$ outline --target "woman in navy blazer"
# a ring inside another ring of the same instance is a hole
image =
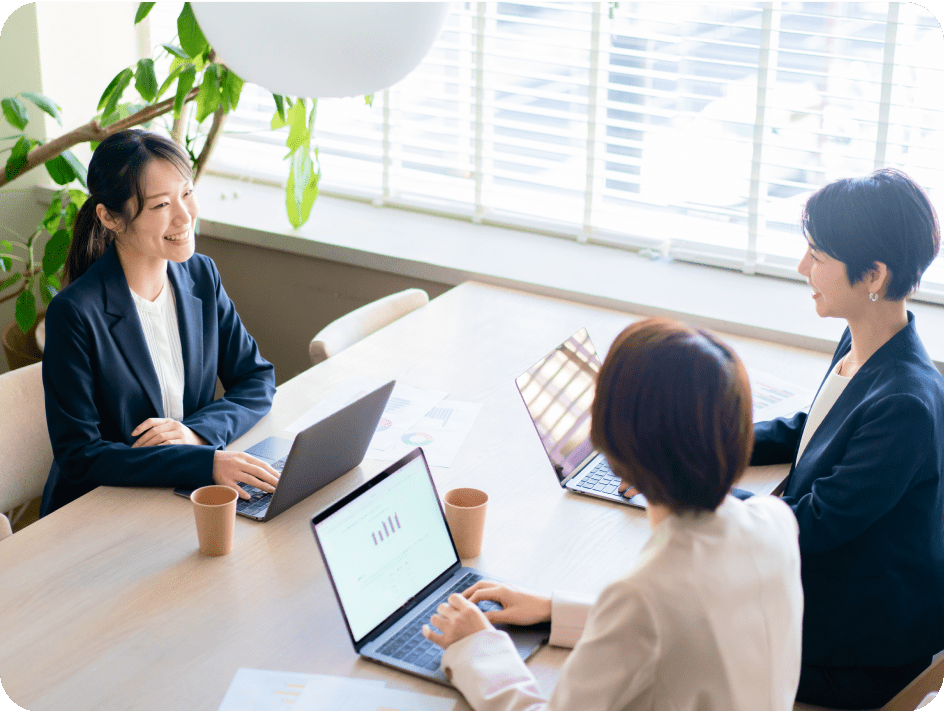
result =
[[[198,212],[188,157],[173,141],[139,130],[128,130],[109,137],[98,146],[88,167],[89,198],[79,210],[67,264],[68,285],[49,303],[43,369],[47,420],[54,456],[40,511],[43,516],[101,485],[193,488],[214,483],[236,487],[243,499],[249,496],[237,486],[242,481],[272,492],[279,475],[266,463],[243,453],[222,451],[227,444],[248,429],[269,410],[275,390],[273,366],[260,355],[257,345],[243,326],[210,258],[194,253],[194,227]],[[154,303],[163,292],[168,306],[164,350],[155,350],[153,328],[147,337],[136,301]],[[226,390],[222,398],[214,400],[217,376]]]
[[[804,594],[803,661],[797,700],[837,708],[873,708],[882,706],[930,663],[932,655],[944,648],[944,380],[918,338],[913,314],[905,309],[905,300],[939,250],[940,232],[936,214],[924,191],[902,172],[884,168],[865,178],[834,181],[808,200],[802,220],[809,248],[798,268],[810,284],[819,316],[844,318],[848,323],[810,412],[756,424],[752,464],[793,463],[782,494],[798,520]]]

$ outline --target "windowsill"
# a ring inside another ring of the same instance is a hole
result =
[[[201,231],[218,238],[453,285],[472,279],[639,314],[671,316],[729,333],[831,353],[844,327],[842,320],[817,318],[807,284],[676,261],[651,260],[633,252],[444,217],[323,195],[317,199],[308,223],[294,231],[285,214],[284,191],[280,188],[209,175],[200,181]],[[939,368],[944,370],[944,306],[912,301],[922,340]]]

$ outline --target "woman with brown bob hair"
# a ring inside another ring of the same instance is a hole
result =
[[[625,482],[632,482],[648,499],[647,516],[653,532],[632,570],[606,587],[596,600],[556,591],[549,598],[483,580],[440,606],[430,622],[423,634],[445,648],[442,668],[476,711],[556,710],[565,711],[696,708],[723,711],[792,710],[800,669],[802,601],[796,522],[788,507],[774,497],[760,496],[743,501],[727,494],[748,465],[753,443],[751,392],[745,369],[734,353],[710,333],[665,319],[650,319],[630,325],[615,339],[600,372],[592,413],[591,438]],[[551,697],[545,701],[506,633],[495,630],[491,623],[529,624],[551,620],[551,644],[573,648]],[[475,603],[496,600],[503,609],[483,613]]]

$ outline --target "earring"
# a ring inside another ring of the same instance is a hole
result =
[[[874,303],[878,300],[878,294],[874,292],[870,292],[869,295],[869,300]]]

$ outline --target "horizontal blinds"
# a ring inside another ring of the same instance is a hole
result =
[[[611,2],[455,3],[442,33],[424,62],[403,81],[374,97],[371,107],[362,98],[319,101],[316,130],[323,175],[321,189],[557,233],[606,244],[650,248],[678,258],[731,266],[755,273],[794,274],[805,244],[798,230],[800,208],[811,191],[837,177],[865,174],[882,165],[899,166],[918,180],[938,206],[944,206],[944,41],[938,21],[919,5],[875,2],[750,3],[622,2],[610,13]],[[279,181],[285,180],[284,134],[267,130],[274,107],[266,91],[248,84],[215,154],[215,170]],[[160,43],[163,16],[172,37],[176,3],[157,3],[150,36]],[[944,294],[943,259],[924,276],[925,295]]]

